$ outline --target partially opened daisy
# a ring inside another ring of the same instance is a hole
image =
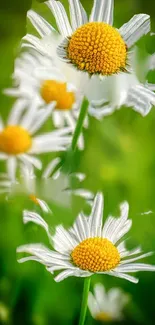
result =
[[[30,212],[24,211],[24,223],[31,221],[40,224],[46,231],[55,250],[51,250],[40,244],[33,244],[22,246],[17,249],[18,252],[25,252],[31,254],[31,256],[20,259],[19,262],[23,262],[31,260],[37,261],[45,265],[47,270],[52,273],[59,270],[61,272],[55,277],[55,281],[59,282],[70,276],[83,277],[89,277],[95,273],[114,276],[125,279],[134,283],[138,282],[138,278],[136,278],[129,274],[140,271],[155,271],[155,266],[137,262],[136,261],[142,258],[152,255],[152,253],[141,254],[141,250],[139,247],[130,251],[126,250],[124,240],[120,242],[121,238],[128,232],[132,225],[132,221],[128,219],[128,213],[129,207],[126,202],[121,205],[121,216],[117,218],[109,216],[104,225],[102,224],[103,210],[103,197],[100,193],[96,195],[90,216],[88,217],[80,213],[72,228],[67,231],[62,225],[56,227],[55,235],[50,235],[49,227],[43,219],[38,215],[34,215]]]
[[[11,180],[15,180],[17,167],[17,163],[24,164],[28,166],[33,166],[39,169],[43,168],[41,160],[36,157],[36,155],[49,152],[66,150],[67,147],[70,143],[71,139],[70,132],[70,128],[61,128],[63,129],[44,133],[40,135],[34,136],[34,135],[49,117],[52,109],[52,105],[49,105],[48,109],[37,110],[37,105],[34,101],[30,108],[25,110],[25,104],[23,100],[18,100],[14,105],[8,118],[6,127],[0,119],[0,160],[6,160],[8,172],[7,173]]]
[[[83,97],[75,86],[71,83],[67,81],[67,78],[63,72],[56,66],[51,58],[43,56],[34,51],[29,53],[23,53],[21,57],[17,58],[15,65],[15,69],[13,77],[14,81],[14,87],[10,89],[6,89],[4,92],[8,95],[14,96],[23,99],[27,102],[27,105],[31,105],[34,100],[35,99],[38,104],[38,107],[47,108],[49,104],[53,104],[53,109],[51,112],[52,119],[55,127],[61,128],[65,126],[71,127],[71,130],[74,131],[79,114],[81,104]],[[79,147],[83,150],[83,137],[81,136],[79,140]],[[87,118],[85,120],[84,126],[87,126]]]
[[[88,306],[91,314],[93,318],[99,321],[104,322],[112,321],[117,320],[122,320],[123,316],[123,309],[125,306],[129,301],[129,296],[122,291],[121,289],[117,288],[113,288],[106,292],[105,288],[101,283],[97,283],[94,287],[94,295],[90,292],[89,291],[88,302]]]

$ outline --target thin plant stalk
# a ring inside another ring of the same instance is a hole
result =
[[[87,277],[86,279],[85,277],[84,284],[83,294],[81,308],[79,323],[78,325],[84,325],[85,323],[86,314],[87,310],[88,297],[90,285],[91,277]]]
[[[85,97],[82,103],[80,113],[77,122],[76,127],[74,132],[72,141],[70,151],[69,149],[68,154],[74,152],[75,152],[79,138],[79,137],[81,133],[84,121],[87,114],[89,102],[88,101]],[[55,168],[52,173],[52,175],[66,163],[68,163],[68,157],[66,154],[66,157],[62,159],[61,160],[57,166]]]
[[[74,132],[72,141],[71,146],[71,150],[74,151],[76,150],[77,145],[80,134],[82,130],[83,125],[88,109],[89,102],[88,101],[85,97],[82,103],[80,112],[79,117],[77,121],[76,127]]]

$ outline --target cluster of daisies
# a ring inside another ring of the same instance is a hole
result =
[[[0,160],[6,161],[6,173],[0,175],[0,192],[9,194],[16,185],[23,182],[29,197],[47,214],[50,210],[46,202],[37,196],[37,179],[34,171],[43,169],[41,155],[54,152],[58,153],[70,150],[72,141],[85,99],[89,105],[81,127],[89,128],[89,115],[99,120],[119,109],[124,105],[134,110],[143,116],[147,115],[155,104],[155,86],[147,81],[147,75],[150,70],[155,69],[155,55],[149,55],[142,64],[144,78],[142,83],[138,78],[137,71],[138,59],[136,43],[140,38],[150,32],[150,17],[146,14],[137,14],[121,27],[113,27],[113,20],[114,0],[95,0],[89,18],[80,0],[69,0],[70,20],[61,1],[50,0],[45,3],[49,8],[56,21],[57,29],[53,28],[45,19],[32,10],[28,11],[28,18],[38,33],[38,37],[27,33],[22,40],[22,48],[20,56],[16,59],[12,87],[4,90],[5,94],[17,98],[5,125],[0,118]],[[87,190],[82,188],[71,189],[63,176],[61,158],[57,157],[48,164],[42,173],[41,179],[48,185],[48,194],[51,189],[51,181],[61,178],[63,185],[63,192],[83,196],[90,204],[92,209],[89,217],[80,212],[72,228],[67,230],[61,225],[57,226],[54,235],[50,233],[49,226],[38,213],[25,210],[23,214],[24,223],[33,222],[43,227],[49,237],[52,249],[40,244],[34,244],[22,246],[17,249],[18,253],[29,253],[28,257],[22,257],[19,262],[34,260],[42,263],[51,274],[59,271],[54,280],[58,282],[70,276],[83,277],[89,277],[96,273],[109,275],[125,279],[135,283],[139,281],[131,274],[140,271],[155,271],[155,266],[137,262],[138,260],[151,255],[153,253],[143,253],[139,247],[130,251],[126,249],[125,242],[122,238],[130,230],[132,222],[128,217],[128,202],[121,204],[121,217],[108,216],[103,227],[103,196],[98,192],[94,199],[94,194]],[[104,287],[98,283],[94,289],[94,295],[89,293],[88,305],[92,316],[99,320],[105,320],[118,319],[122,317],[122,309],[129,299],[118,289],[112,289],[106,294]],[[77,141],[77,147],[83,151],[85,146],[83,135],[79,134]],[[49,132],[40,133],[39,131],[47,121],[51,128]],[[82,182],[86,175],[77,173],[73,176]]]

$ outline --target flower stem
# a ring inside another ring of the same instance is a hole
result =
[[[77,143],[83,126],[83,123],[87,113],[88,107],[89,102],[88,101],[85,97],[82,103],[80,112],[79,117],[77,121],[76,127],[74,133],[71,145],[71,150],[74,151],[76,150]]]
[[[84,325],[86,316],[87,308],[88,295],[90,286],[91,277],[87,277],[86,279],[85,277],[84,284],[83,295],[82,300],[81,311],[80,316],[79,325]]]

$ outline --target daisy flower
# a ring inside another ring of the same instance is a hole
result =
[[[41,39],[35,36],[29,34],[24,37],[23,47],[27,47],[35,49],[39,52],[53,58],[58,62],[57,53],[62,63],[59,61],[62,70],[66,72],[69,78],[75,82],[79,88],[88,98],[91,103],[90,108],[90,114],[98,118],[111,114],[116,108],[125,105],[133,108],[144,116],[148,113],[155,101],[153,92],[144,85],[140,83],[138,79],[130,57],[131,52],[130,49],[141,37],[150,31],[150,17],[146,14],[139,14],[135,15],[119,29],[113,28],[113,20],[114,0],[95,0],[90,17],[88,17],[80,1],[69,0],[70,18],[70,23],[65,10],[60,1],[51,0],[45,3],[52,12],[56,21],[59,33],[43,18],[32,10],[28,12],[28,17],[41,37]],[[98,75],[102,77],[103,81],[99,80]],[[131,72],[131,76],[127,72]]]
[[[141,37],[150,31],[150,17],[145,14],[140,14],[136,15],[128,22],[118,29],[113,27],[113,16],[114,0],[94,0],[94,4],[89,19],[79,0],[69,0],[69,4],[71,24],[70,23],[65,10],[60,1],[51,0],[46,3],[52,12],[55,18],[60,35],[63,41],[58,47],[57,53],[61,59],[74,66],[79,70],[86,72],[90,75],[98,74],[103,75],[111,75],[127,69],[128,51]],[[42,37],[49,35],[54,31],[53,27],[44,20],[43,18],[31,11],[30,10],[28,16]],[[39,42],[37,38],[27,35],[24,39],[31,42],[32,47],[42,51],[41,43]],[[45,54],[45,47],[43,51]]]
[[[7,173],[0,173],[0,194],[6,194],[6,198],[7,200],[11,197],[15,195],[22,194],[26,194],[29,198],[36,206],[40,206],[43,212],[52,212],[45,201],[38,198],[37,193],[37,188],[36,177],[33,171],[33,168],[27,168],[27,166],[23,165],[21,167],[21,174],[18,180],[12,181],[9,177]]]
[[[36,158],[36,155],[49,152],[66,150],[71,141],[71,136],[69,135],[70,129],[68,128],[62,128],[61,130],[57,130],[45,133],[41,135],[34,135],[48,118],[51,113],[52,105],[49,105],[48,109],[37,110],[37,104],[34,102],[29,109],[25,110],[25,104],[23,100],[18,100],[14,105],[8,118],[6,126],[5,126],[0,118],[0,160],[5,160],[7,164],[8,176],[13,180],[15,180],[16,173],[17,167],[17,161],[28,166],[33,166],[39,169],[43,168],[40,159]]]
[[[39,206],[45,213],[52,212],[45,200],[48,200],[48,202],[55,202],[67,207],[71,205],[71,195],[75,196],[80,197],[86,200],[88,204],[92,205],[94,194],[90,191],[80,186],[86,177],[84,173],[74,173],[67,175],[62,172],[60,167],[57,172],[53,173],[55,168],[59,163],[61,161],[60,158],[55,158],[50,162],[44,170],[41,176],[37,177],[34,173],[33,168],[27,167],[27,165],[22,164],[20,171],[20,175],[16,181],[12,181],[6,173],[0,173],[0,194],[5,194],[7,201],[11,196],[22,194],[30,199],[34,203],[36,207]]]
[[[46,57],[34,51],[29,53],[23,53],[20,58],[17,58],[15,64],[15,71],[13,76],[14,82],[14,87],[10,89],[6,89],[4,92],[5,94],[17,97],[23,99],[27,102],[27,105],[30,105],[35,99],[39,107],[47,108],[49,104],[53,104],[53,109],[51,113],[52,119],[55,127],[61,128],[65,126],[71,127],[71,130],[74,131],[79,114],[80,108],[83,98],[83,96],[79,93],[77,88],[74,85],[67,81],[66,77],[61,71],[54,63],[52,59],[46,56]],[[79,147],[83,150],[83,137],[81,136],[79,143]],[[84,125],[86,127],[88,122],[86,118]]]
[[[117,321],[122,320],[123,316],[122,312],[124,307],[129,301],[129,296],[125,294],[118,288],[114,288],[110,289],[107,293],[104,287],[101,283],[99,283],[94,286],[94,295],[90,292],[89,291],[88,302],[88,306],[91,314],[93,318],[99,321],[104,322],[112,321],[117,320]]]
[[[38,224],[43,227],[46,231],[55,250],[51,250],[40,244],[35,244],[25,245],[18,248],[16,252],[23,252],[33,255],[22,258],[18,262],[23,262],[31,260],[37,261],[45,265],[47,270],[53,274],[56,270],[61,272],[55,277],[55,281],[59,282],[70,276],[83,277],[89,277],[96,273],[109,275],[128,280],[134,283],[138,283],[138,279],[127,273],[132,273],[140,271],[155,271],[155,266],[147,264],[134,262],[140,259],[151,255],[153,253],[141,254],[141,250],[139,247],[130,251],[125,248],[125,242],[119,240],[130,230],[133,221],[128,220],[128,213],[129,207],[127,202],[123,203],[120,208],[121,210],[121,216],[117,218],[109,216],[104,225],[102,224],[103,210],[103,198],[102,194],[98,193],[95,198],[91,213],[89,217],[87,217],[83,214],[79,214],[72,228],[67,231],[62,225],[57,226],[55,234],[51,236],[47,223],[42,219],[40,215],[25,211],[24,214],[24,223],[31,221]]]

